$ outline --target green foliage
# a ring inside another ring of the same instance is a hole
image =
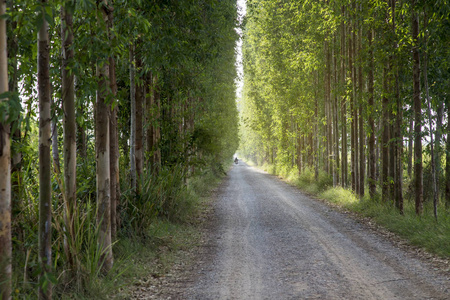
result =
[[[6,124],[10,124],[14,121],[20,119],[20,115],[22,111],[19,99],[17,93],[11,92],[7,92],[0,94],[0,123]],[[16,129],[18,125],[10,130],[13,132]],[[15,122],[19,125],[20,123]]]
[[[184,182],[183,166],[179,165],[172,168],[163,168],[158,175],[148,172],[141,178],[139,194],[131,194],[130,190],[123,192],[123,202],[122,217],[124,230],[127,235],[135,235],[144,239],[148,237],[149,233],[149,229],[157,219],[166,219],[174,222],[183,220],[189,215],[193,205],[194,198],[185,185]]]
[[[224,172],[223,162],[232,156],[238,146],[238,113],[235,100],[235,44],[238,36],[235,30],[237,14],[235,1],[155,1],[113,1],[114,21],[110,29],[103,21],[103,3],[91,0],[37,3],[26,0],[8,1],[7,25],[10,93],[0,95],[0,120],[13,124],[12,132],[19,128],[19,136],[12,141],[13,154],[20,154],[22,159],[15,167],[13,175],[13,230],[15,238],[13,248],[14,287],[18,289],[17,298],[35,297],[38,283],[37,234],[39,190],[38,175],[38,152],[37,33],[45,20],[49,21],[50,53],[50,78],[52,89],[52,119],[57,121],[56,135],[58,147],[55,152],[64,157],[62,124],[64,117],[62,106],[61,67],[61,22],[58,12],[63,4],[73,15],[74,40],[73,45],[75,56],[67,67],[75,77],[77,140],[77,198],[74,228],[76,238],[72,240],[65,228],[62,173],[53,172],[53,270],[46,282],[57,280],[54,297],[63,297],[66,293],[74,298],[104,298],[106,283],[122,273],[114,268],[109,275],[101,274],[101,253],[97,241],[96,200],[95,105],[98,89],[97,67],[114,57],[118,94],[108,93],[107,102],[119,110],[118,130],[120,159],[120,189],[122,193],[118,209],[119,221],[118,235],[124,238],[138,237],[139,242],[157,239],[176,230],[168,227],[184,223],[197,206],[197,188],[185,184],[190,181],[204,192],[199,176],[210,177]],[[161,153],[161,168],[157,174],[150,158],[156,149],[147,149],[144,172],[140,180],[140,192],[132,195],[129,186],[130,107],[129,48],[132,43],[136,47],[134,62],[141,61],[143,66],[137,68],[135,82],[145,86],[145,96],[150,97],[157,89],[160,102],[160,110],[154,105],[145,109],[144,131],[152,126],[159,129],[160,139],[155,146]],[[123,244],[119,241],[120,246],[113,246],[113,252],[120,255]],[[157,77],[157,81],[149,84],[147,79]],[[70,247],[73,257],[67,252],[65,246]],[[116,268],[122,267],[116,260]],[[129,253],[125,251],[124,261]]]

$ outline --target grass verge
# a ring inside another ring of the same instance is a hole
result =
[[[146,234],[133,235],[132,230],[123,232],[114,246],[114,269],[106,276],[94,277],[83,293],[67,293],[60,299],[123,299],[138,298],[152,295],[153,291],[147,286],[150,279],[161,278],[170,273],[175,264],[189,262],[189,256],[193,249],[202,244],[202,226],[211,206],[212,193],[222,179],[210,173],[191,179],[187,188],[189,195],[189,209],[183,211],[180,218],[153,217],[151,221],[144,224],[150,224],[146,229]]]

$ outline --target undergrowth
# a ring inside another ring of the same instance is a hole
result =
[[[404,207],[404,214],[400,215],[392,202],[383,203],[378,198],[374,199],[370,199],[368,195],[360,199],[350,190],[339,187],[333,187],[333,183],[332,178],[323,172],[319,172],[317,180],[315,177],[314,170],[304,170],[300,176],[295,168],[287,169],[278,168],[272,165],[266,164],[260,167],[269,173],[280,176],[290,183],[298,187],[307,193],[318,197],[346,209],[357,213],[365,217],[369,217],[378,224],[408,241],[412,245],[423,248],[430,252],[445,258],[450,258],[450,213],[441,202],[438,208],[438,221],[434,219],[432,201],[428,201],[424,203],[424,210],[421,216],[416,216],[414,202],[405,198]]]
[[[206,208],[210,200],[210,191],[217,186],[222,178],[210,172],[191,177],[185,185],[182,178],[172,172],[162,172],[161,178],[152,178],[149,174],[142,184],[145,191],[145,195],[138,197],[132,206],[136,219],[128,222],[120,233],[118,241],[114,246],[115,265],[120,265],[121,275],[114,277],[112,273],[107,277],[101,279],[101,284],[87,291],[86,298],[106,299],[115,298],[128,298],[130,291],[129,287],[146,280],[149,276],[160,277],[167,273],[175,262],[182,259],[185,251],[199,245],[200,237],[199,217]]]
[[[129,288],[146,276],[161,276],[168,272],[174,262],[180,258],[184,250],[194,247],[200,241],[199,217],[208,206],[209,193],[220,181],[223,175],[206,168],[186,180],[186,169],[181,166],[173,166],[169,168],[162,168],[157,177],[148,172],[140,179],[139,193],[121,187],[122,193],[118,210],[120,214],[119,230],[113,247],[114,259],[113,269],[106,274],[102,273],[102,250],[98,244],[97,207],[95,203],[95,174],[88,168],[80,170],[77,206],[74,212],[73,239],[65,229],[64,210],[60,194],[54,193],[53,206],[53,267],[51,273],[46,274],[45,280],[53,283],[53,299],[120,299],[129,298]],[[13,285],[13,299],[37,299],[38,280],[39,268],[37,248],[37,231],[38,217],[36,192],[27,190],[36,186],[31,183],[24,186],[23,193],[28,194],[27,202],[15,206],[14,236]],[[58,182],[54,180],[54,189],[58,191]],[[24,182],[28,183],[29,176],[24,176]],[[71,249],[70,254],[65,248]]]

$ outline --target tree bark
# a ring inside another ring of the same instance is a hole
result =
[[[22,205],[20,197],[21,191],[20,185],[22,184],[21,180],[22,174],[22,153],[18,150],[14,151],[14,147],[11,147],[10,151],[11,159],[11,208],[12,214],[17,211],[21,210]],[[17,35],[7,36],[7,54],[9,63],[9,69],[13,68],[12,76],[9,76],[9,91],[13,93],[18,92],[18,73],[19,67],[18,52],[19,48]],[[14,120],[10,126],[10,128],[16,128],[14,132],[11,135],[11,145],[17,144],[21,144],[21,135],[20,120]],[[6,22],[7,30],[5,31],[13,31],[17,26],[17,21],[13,19]],[[14,11],[14,1],[6,1],[7,7],[10,11]]]
[[[353,191],[357,194],[359,193],[359,139],[358,130],[359,126],[358,121],[359,118],[358,113],[358,97],[359,99],[358,85],[357,68],[356,64],[357,56],[356,58],[357,50],[357,38],[356,34],[357,26],[356,1],[352,1],[352,15],[353,19],[352,32],[352,44],[351,48],[352,52],[352,61],[353,61],[351,73],[352,73],[352,106],[353,104],[352,112],[352,116],[353,131],[352,131],[354,143],[354,160],[353,164],[354,174],[354,187]]]
[[[368,119],[369,134],[368,143],[368,172],[369,194],[371,198],[374,198],[376,191],[376,173],[375,140],[375,133],[374,114],[375,110],[374,105],[374,62],[372,44],[372,28],[369,28],[368,33],[368,45],[369,49],[368,52],[369,59],[368,80],[368,110],[369,114]]]
[[[403,114],[403,102],[400,97],[399,88],[398,68],[396,71],[396,88],[397,108],[396,131],[397,132],[396,155],[396,190],[395,195],[396,207],[402,215],[404,211],[403,198],[403,136],[402,132]]]
[[[335,168],[336,185],[340,185],[340,177],[339,170],[340,166],[339,143],[339,103],[337,89],[339,82],[339,74],[337,64],[337,54],[333,47],[333,63],[334,69],[333,73],[334,77],[333,98],[333,131],[334,143],[333,142],[335,160],[334,162]],[[335,37],[334,44],[336,44],[336,35]]]
[[[51,99],[51,106],[53,109],[52,116],[53,116],[51,124],[51,130],[52,148],[51,146],[52,153],[53,165],[53,169],[57,176],[61,175],[60,157],[59,154],[58,135],[57,114],[56,116],[57,108],[58,107],[54,107],[55,105],[53,99]],[[64,187],[61,187],[62,192],[64,189]]]
[[[413,154],[413,147],[414,133],[413,135],[414,129],[414,116],[412,115],[411,114],[409,123],[408,142],[408,162],[407,171],[409,178],[412,178]]]
[[[135,112],[136,112],[135,121],[136,130],[135,135],[135,150],[136,176],[139,183],[141,179],[143,171],[143,104],[144,100],[143,85],[142,83],[145,79],[141,78],[137,81],[135,91],[135,107],[136,105]],[[142,64],[141,62],[141,58],[137,58],[137,66],[138,74],[141,73]]]
[[[2,123],[0,119],[0,299],[5,300],[11,299],[12,285],[12,251],[11,228],[11,166],[10,143],[10,124]],[[0,18],[0,95],[8,91],[8,68],[7,45],[6,19]],[[0,16],[6,14],[6,1],[0,0]],[[7,100],[0,98],[0,102]]]
[[[152,115],[154,104],[154,95],[153,90],[152,79],[153,75],[151,73],[147,75],[146,84],[149,90],[145,96],[146,106],[145,114],[146,112],[146,125],[147,123],[146,131],[146,135],[147,135],[146,139],[147,143],[146,150],[148,153],[149,164],[153,166],[153,153],[152,155],[154,145],[153,144],[153,133],[154,129],[153,122],[153,113]]]
[[[355,87],[355,76],[354,71],[355,69],[353,65],[353,51],[354,45],[353,41],[354,37],[352,24],[349,26],[348,43],[348,63],[349,71],[351,82],[350,105],[350,111],[351,119],[350,123],[351,131],[350,129],[351,137],[351,143],[350,147],[351,157],[351,187],[353,191],[356,191],[357,185],[356,180],[357,182],[356,170],[357,166],[356,165],[356,146],[357,142],[355,132],[356,134],[355,101],[354,91]]]
[[[447,129],[446,131],[447,135],[446,144],[446,156],[445,177],[445,206],[448,210],[450,207],[450,154],[449,156],[450,150],[450,126],[447,125]],[[448,118],[450,117],[450,100],[447,96],[447,99],[445,99],[445,107],[447,115],[447,119]]]
[[[325,156],[326,162],[325,161],[326,166],[326,170],[328,174],[333,176],[334,171],[333,164],[333,151],[332,124],[331,113],[332,115],[331,104],[331,58],[329,42],[327,40],[325,43],[325,53],[326,59],[325,63],[326,67],[325,74],[325,105],[326,111],[325,109],[326,125],[326,152]],[[333,184],[335,187],[335,177],[333,177]]]
[[[382,195],[382,199],[385,203],[390,199],[389,194],[389,143],[390,135],[389,128],[390,130],[389,109],[389,100],[387,96],[387,85],[388,87],[387,78],[388,68],[385,66],[383,76],[383,89],[384,93],[382,99],[382,139],[380,147],[381,147],[381,160],[382,168],[381,173]]]
[[[153,82],[154,104],[153,108],[154,112],[153,117],[154,117],[153,122],[154,126],[153,129],[153,164],[152,168],[155,175],[159,174],[161,166],[161,150],[159,146],[160,139],[161,135],[160,127],[161,119],[161,104],[160,93],[159,89],[158,76],[154,75],[153,78]]]
[[[413,94],[414,124],[414,135],[415,139],[414,144],[414,168],[415,206],[416,214],[421,216],[423,209],[423,173],[422,150],[422,143],[421,139],[422,135],[421,128],[422,124],[421,113],[420,76],[419,41],[418,43],[419,35],[419,23],[416,11],[416,0],[412,0],[412,34],[413,46],[412,50],[413,70]]]
[[[130,130],[130,167],[131,189],[136,192],[137,183],[136,172],[136,95],[135,72],[136,74],[135,67],[135,50],[133,42],[130,46],[129,53],[130,82],[130,93],[131,111],[131,115],[130,119],[131,123]]]
[[[342,163],[341,170],[342,186],[347,188],[348,180],[348,163],[347,140],[347,100],[345,94],[345,90],[343,90],[343,96],[341,100],[342,103],[341,108],[341,116],[342,138]],[[342,88],[346,86],[346,68],[345,61],[346,47],[345,24],[343,20],[341,23],[341,82]],[[342,17],[345,17],[345,6],[342,6],[341,11]]]
[[[101,259],[102,269],[105,272],[109,272],[113,265],[113,259],[111,237],[111,207],[110,188],[111,184],[110,171],[110,133],[109,128],[111,107],[106,102],[110,87],[109,76],[109,61],[107,59],[102,61],[97,62],[96,72],[98,83],[98,87],[96,99],[96,115],[95,119],[96,127],[96,148],[97,170],[96,174],[97,180],[97,222],[99,229],[98,243],[102,253]],[[107,25],[108,19],[108,2],[105,0],[98,4],[101,11],[102,21]]]
[[[302,165],[302,154],[301,141],[301,137],[300,128],[297,123],[296,126],[296,134],[297,144],[296,148],[297,152],[297,158],[296,162],[298,174],[301,175],[303,166]]]
[[[358,71],[358,92],[359,98],[359,135],[359,184],[358,193],[360,197],[364,197],[365,191],[365,165],[366,161],[365,154],[365,134],[364,129],[363,106],[363,74],[362,61],[359,60]],[[360,59],[361,60],[362,56],[362,30],[363,32],[362,24],[359,24],[360,30],[358,37],[359,42],[358,43],[358,51]]]
[[[73,41],[73,17],[71,13],[73,10],[73,2],[66,1],[61,9],[61,29],[62,51],[63,60],[62,63],[62,92],[63,114],[64,146],[63,145],[64,155],[64,191],[65,195],[64,200],[65,207],[64,212],[65,223],[67,235],[65,236],[71,241],[65,244],[65,249],[69,262],[73,270],[75,266],[73,261],[77,254],[73,253],[75,241],[74,216],[76,204],[76,111],[75,100],[74,77],[71,67],[74,58]]]
[[[434,146],[433,128],[431,110],[431,100],[429,96],[428,77],[428,48],[427,46],[423,57],[424,59],[423,65],[424,81],[424,85],[427,102],[427,109],[429,125],[430,135],[431,160],[432,177],[433,193],[433,206],[434,216],[437,222],[438,217],[437,213],[438,197],[437,179],[436,172],[436,166]],[[426,30],[427,24],[427,17],[425,13],[425,22],[424,26]],[[426,41],[428,37],[426,32],[425,37]],[[427,40],[426,42],[426,46],[428,45]]]
[[[403,102],[400,96],[400,88],[399,73],[400,67],[398,62],[398,58],[394,50],[393,59],[394,87],[395,96],[397,109],[395,119],[395,124],[393,124],[394,130],[394,135],[396,139],[394,143],[394,166],[395,170],[394,175],[394,193],[395,204],[400,214],[403,214],[403,163],[402,159],[403,153],[403,136],[402,132],[403,114]],[[396,0],[391,0],[390,4],[392,13],[392,31],[395,37],[396,35],[396,11],[395,13],[396,5]],[[397,39],[393,41],[393,49],[398,49],[398,44]]]
[[[49,66],[50,60],[49,47],[48,24],[43,15],[41,16],[44,20],[38,34],[38,86],[39,108],[39,204],[39,259],[41,267],[41,271],[39,275],[39,282],[46,281],[45,274],[51,272],[52,260],[51,238],[52,224],[51,179],[51,156],[50,152],[51,142],[51,98],[50,87]],[[52,283],[47,281],[45,285],[39,285],[39,299],[52,299]],[[41,5],[44,5],[47,1],[41,0]]]
[[[319,123],[318,106],[318,102],[317,89],[314,89],[315,109],[314,108],[315,124],[315,135],[316,139],[315,144],[316,145],[315,150],[315,179],[317,182],[319,175],[320,161],[319,156],[320,158],[320,149],[319,128]],[[318,72],[316,71],[313,77],[315,82],[314,82],[317,87],[318,83]]]
[[[442,192],[439,193],[440,187],[441,187],[442,165],[441,161],[442,159],[442,144],[441,146],[443,131],[443,124],[444,102],[440,101],[438,105],[436,113],[437,113],[436,123],[435,146],[435,152],[436,172],[437,174],[436,179],[436,183],[438,190],[438,194],[442,195]]]
[[[337,185],[336,184],[334,161],[334,149],[333,145],[334,141],[333,130],[333,107],[331,93],[331,59],[330,44],[328,41],[327,46],[327,85],[326,89],[327,93],[327,107],[328,105],[327,114],[327,136],[329,156],[328,159],[329,169],[329,173],[333,179],[333,186]]]
[[[111,237],[112,241],[116,240],[118,228],[120,227],[120,223],[119,214],[117,213],[117,209],[119,202],[121,191],[120,193],[119,170],[119,144],[117,122],[118,124],[118,105],[116,97],[117,93],[117,86],[116,73],[115,60],[112,55],[109,59],[109,72],[110,88],[114,98],[113,102],[114,106],[111,112],[110,125],[110,159],[111,197]],[[110,32],[114,24],[113,6],[110,3],[108,13],[108,29],[110,42],[116,37]]]

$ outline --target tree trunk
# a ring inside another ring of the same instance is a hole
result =
[[[50,153],[51,141],[51,100],[49,68],[50,59],[49,50],[48,24],[44,17],[43,24],[39,30],[38,39],[38,85],[39,107],[39,200],[40,204],[39,209],[39,259],[41,267],[41,271],[39,275],[40,280],[46,281],[45,274],[51,272],[52,263],[51,250],[52,209],[51,192],[51,157]],[[47,285],[39,285],[39,299],[52,299],[52,285],[50,281]],[[45,6],[46,0],[41,0],[41,4]]]
[[[325,52],[326,54],[326,85],[325,90],[326,94],[325,98],[327,103],[326,105],[327,109],[326,115],[327,121],[327,142],[328,156],[327,158],[329,174],[333,177],[333,186],[336,186],[336,177],[334,165],[335,161],[334,153],[333,140],[333,130],[332,132],[333,124],[333,106],[331,98],[331,58],[330,43],[326,42]]]
[[[372,44],[372,28],[369,28],[368,33],[369,52],[368,53],[369,58],[368,81],[368,109],[369,113],[368,122],[369,131],[368,148],[368,171],[369,194],[372,199],[376,195],[376,168],[375,145],[375,139],[374,108],[374,71],[373,73],[374,66],[374,62]]]
[[[360,60],[358,67],[358,85],[359,111],[359,172],[359,183],[358,194],[361,198],[364,197],[365,191],[365,160],[366,162],[365,153],[365,134],[364,130],[363,105],[363,72],[362,63]],[[359,57],[362,58],[362,33],[363,29],[361,24],[359,24],[360,30],[358,37],[359,42],[358,43],[358,49]]]
[[[439,192],[440,190],[441,185],[442,167],[441,161],[442,157],[442,145],[441,145],[443,130],[443,123],[444,103],[443,101],[439,101],[437,108],[436,128],[435,141],[435,149],[436,175],[436,184],[438,191],[438,195],[441,194],[442,196],[442,192]]]
[[[11,212],[13,213],[21,210],[22,205],[20,197],[21,190],[20,185],[21,185],[22,167],[22,154],[19,150],[12,148],[10,149],[11,161]],[[18,92],[18,69],[19,71],[18,52],[19,48],[17,35],[11,35],[7,37],[6,45],[7,43],[7,54],[9,63],[9,69],[13,68],[12,76],[9,76],[9,91],[13,93]],[[20,120],[15,120],[10,124],[10,128],[16,128],[14,132],[11,135],[11,145],[17,144],[21,144],[21,135]],[[6,27],[7,25],[7,32],[12,32],[17,26],[17,20],[7,20]],[[6,1],[7,7],[10,11],[14,11],[14,1]]]
[[[135,92],[135,114],[136,112],[135,121],[135,125],[136,129],[135,136],[135,154],[136,172],[136,176],[139,183],[141,179],[143,171],[143,105],[144,99],[143,86],[142,81],[143,83],[143,78],[136,83]],[[142,68],[141,58],[136,58],[137,65],[136,65],[138,73],[142,72],[141,68]]]
[[[422,134],[421,129],[422,124],[421,119],[421,106],[420,83],[420,71],[419,48],[419,26],[418,17],[416,11],[416,0],[412,0],[412,34],[413,46],[412,50],[413,70],[413,105],[415,121],[414,130],[415,137],[414,146],[414,166],[415,208],[417,215],[421,215],[423,210],[423,173],[422,150],[422,143],[421,138]]]
[[[390,199],[389,194],[389,143],[390,135],[389,128],[390,130],[389,109],[389,100],[387,96],[387,85],[388,87],[387,78],[388,68],[385,66],[383,76],[383,87],[384,93],[382,99],[382,130],[381,153],[381,159],[382,169],[381,173],[382,195],[382,199],[385,203]]]
[[[408,162],[407,171],[409,178],[412,178],[412,174],[413,156],[413,144],[414,136],[413,132],[415,127],[414,126],[414,117],[412,114],[410,117],[409,127],[408,146]]]
[[[445,177],[445,206],[448,210],[450,207],[450,154],[450,127],[448,123],[446,133],[447,133],[446,146],[446,158]],[[447,99],[445,99],[445,107],[447,115],[447,120],[449,120],[450,116],[450,100],[447,96]]]
[[[341,116],[342,138],[342,164],[341,168],[342,186],[347,188],[348,180],[348,163],[347,140],[347,102],[345,94],[345,90],[342,91],[343,95],[341,101]],[[343,20],[341,23],[341,84],[344,88],[346,85],[346,68],[345,61],[346,47],[345,24]],[[345,17],[345,6],[342,6],[341,10],[342,14],[342,17]]]
[[[297,145],[296,150],[297,148],[297,166],[298,174],[301,175],[302,171],[302,154],[301,141],[301,137],[300,128],[297,123],[296,126],[296,133]]]
[[[151,73],[147,75],[146,81],[149,91],[145,96],[146,106],[145,114],[146,112],[146,133],[147,149],[149,162],[146,162],[153,166],[153,153],[152,155],[154,145],[153,144],[153,133],[154,129],[153,122],[153,115],[152,115],[154,104],[154,96],[152,83],[152,79],[153,75]]]
[[[113,259],[111,237],[111,207],[110,188],[111,184],[110,171],[110,133],[109,128],[111,107],[106,102],[109,90],[109,60],[97,61],[96,72],[98,83],[96,102],[97,107],[95,120],[96,124],[96,135],[97,183],[97,221],[99,228],[98,243],[102,253],[101,259],[102,267],[103,272],[109,272],[113,265]],[[108,2],[105,0],[99,5],[104,23],[107,24],[108,20]]]
[[[324,42],[324,60],[325,68],[323,76],[324,87],[323,85],[324,93],[323,98],[324,103],[323,108],[324,106],[324,111],[323,115],[324,119],[323,131],[323,135],[325,138],[325,146],[323,158],[324,160],[324,170],[329,176],[330,172],[329,158],[330,156],[330,150],[329,148],[330,142],[328,134],[329,122],[329,111],[328,106],[329,108],[328,93],[328,72],[327,59],[328,57],[327,42]]]
[[[135,64],[134,55],[135,57],[134,48],[134,44],[131,44],[129,52],[130,84],[130,101],[131,105],[130,128],[130,169],[131,187],[132,191],[136,191],[137,178],[136,177],[136,156],[135,152],[136,148],[136,99],[135,70]]]
[[[397,65],[396,74],[396,89],[397,109],[396,130],[397,134],[396,153],[396,188],[395,196],[396,206],[401,215],[404,211],[403,206],[403,136],[402,132],[403,114],[403,102],[400,97],[399,86],[399,78],[398,67]]]
[[[5,300],[11,299],[12,285],[11,281],[12,279],[12,251],[11,228],[11,167],[10,144],[10,124],[0,123],[0,234],[0,299]],[[6,22],[6,18],[0,18],[0,95],[8,91],[8,68],[7,45]],[[0,1],[0,17],[6,13],[6,1]],[[0,98],[0,102],[7,100]]]
[[[356,37],[357,26],[356,1],[352,1],[352,9],[353,11],[352,16],[353,20],[352,33],[352,48],[351,46],[352,54],[352,59],[353,61],[351,73],[352,73],[352,102],[353,106],[352,111],[353,118],[352,116],[353,131],[352,131],[354,143],[354,161],[353,165],[354,171],[354,190],[357,195],[359,191],[359,133],[358,127],[359,129],[358,102],[359,98],[358,85],[357,68],[356,64],[357,60],[356,53],[357,55],[357,35]]]
[[[432,177],[433,193],[433,198],[434,216],[437,222],[438,217],[437,215],[438,193],[437,184],[436,167],[434,145],[433,128],[431,110],[431,100],[429,96],[428,77],[428,47],[426,47],[424,55],[423,69],[424,77],[424,85],[427,102],[427,108],[429,125],[430,135],[431,160]],[[429,35],[425,32],[426,46],[428,46],[427,40]],[[424,27],[427,28],[427,17],[425,13],[425,22]]]
[[[357,142],[355,132],[356,134],[355,102],[354,91],[355,87],[355,83],[354,79],[355,79],[354,71],[355,69],[353,65],[353,49],[354,45],[353,40],[354,37],[352,33],[353,29],[351,25],[349,26],[348,43],[348,64],[351,82],[350,103],[350,110],[351,120],[350,124],[351,130],[351,150],[350,148],[351,156],[351,187],[353,191],[356,191],[357,184],[356,181],[357,180],[356,173],[356,146]]]
[[[118,121],[118,104],[115,103],[114,107],[111,112],[110,125],[110,161],[111,195],[111,240],[115,241],[117,236],[117,232],[120,225],[119,214],[117,214],[117,209],[120,197],[119,166],[119,144],[117,123]],[[109,72],[110,88],[114,98],[113,103],[118,101],[116,98],[117,92],[117,86],[116,73],[115,60],[112,55],[109,59]],[[109,39],[112,40],[116,37],[110,32],[114,24],[114,17],[112,4],[110,4],[108,12],[108,23]]]
[[[395,172],[396,152],[397,134],[395,130],[396,122],[396,117],[392,111],[394,106],[389,105],[389,118],[390,122],[389,127],[389,134],[390,132],[389,139],[388,147],[389,155],[388,153],[389,161],[389,167],[388,171],[389,183],[389,198],[395,201],[395,178],[396,180]],[[394,99],[392,91],[392,76],[388,76],[389,88],[389,93],[393,103],[395,103],[396,99]],[[393,72],[392,65],[389,72],[389,73]]]
[[[315,135],[316,139],[315,144],[316,144],[315,155],[315,179],[317,182],[319,175],[319,168],[320,166],[319,161],[320,149],[319,128],[319,123],[318,106],[318,102],[317,89],[314,89],[315,109],[314,113],[315,117]],[[314,75],[315,83],[317,87],[318,81],[318,72],[316,71]]]
[[[70,239],[69,245],[65,240],[65,250],[70,264],[73,270],[75,266],[73,260],[77,254],[73,253],[75,241],[74,216],[76,204],[76,111],[75,100],[74,77],[73,72],[70,67],[73,62],[74,55],[73,44],[73,17],[71,13],[74,8],[72,2],[66,1],[61,9],[61,25],[62,53],[63,58],[62,63],[62,101],[63,105],[64,155],[64,191],[65,195],[64,200],[65,207],[64,212],[65,214],[66,238]]]
[[[153,122],[154,126],[153,137],[153,144],[154,148],[153,153],[153,164],[154,162],[153,168],[154,174],[159,174],[161,166],[161,150],[159,145],[161,134],[161,103],[158,78],[155,74],[153,77],[153,82],[154,104],[154,112],[153,116],[154,116]]]
[[[59,154],[58,135],[57,114],[56,116],[57,108],[58,107],[54,107],[54,102],[52,98],[51,100],[51,107],[54,108],[52,112],[52,116],[53,116],[51,123],[51,134],[52,144],[51,151],[52,149],[53,169],[57,176],[61,175],[60,157]],[[64,189],[64,187],[61,187],[62,192]]]
[[[394,130],[393,130],[395,139],[394,144],[394,157],[392,158],[394,161],[394,191],[393,195],[395,200],[395,204],[400,213],[403,214],[403,163],[402,159],[403,147],[403,136],[402,132],[403,114],[403,102],[400,96],[399,65],[397,56],[394,51],[393,58],[393,71],[395,80],[394,83],[394,90],[397,109],[395,119],[395,123],[393,124]],[[395,37],[396,31],[396,23],[395,19],[396,13],[395,11],[396,7],[396,0],[390,0],[392,20],[392,31]],[[398,43],[394,39],[393,49],[398,49]]]
[[[333,70],[334,77],[333,100],[333,131],[334,141],[333,145],[334,149],[334,155],[335,175],[336,179],[335,179],[337,186],[340,182],[340,177],[339,170],[340,166],[339,145],[339,103],[337,89],[339,82],[338,73],[339,75],[337,64],[337,54],[333,47],[333,60],[334,72]],[[336,36],[335,40],[334,44],[336,44]]]

